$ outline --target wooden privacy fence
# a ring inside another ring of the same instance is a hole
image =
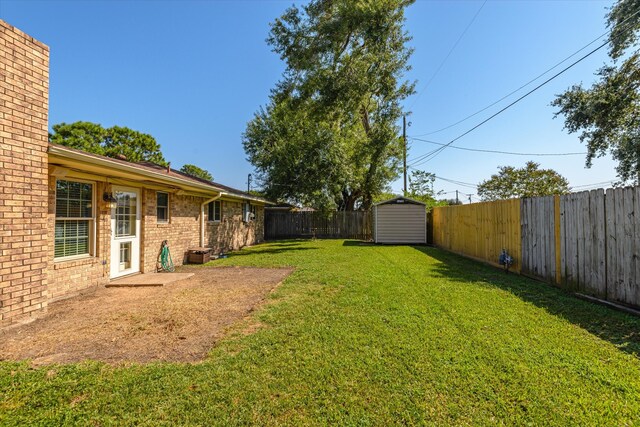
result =
[[[429,226],[433,231],[433,243],[437,246],[465,256],[498,265],[499,256],[503,247],[516,260],[511,270],[520,271],[521,245],[520,201],[515,199],[502,201],[440,207],[434,208],[430,215]]]
[[[370,211],[339,211],[327,213],[319,212],[276,212],[265,210],[265,239],[270,240],[289,238],[342,238],[368,240],[372,239],[372,216]]]
[[[564,195],[435,208],[433,212],[433,243],[442,248],[497,265],[500,250],[505,247],[516,260],[513,270],[544,280],[571,291],[633,306],[640,307],[640,187],[630,188],[602,189]],[[514,233],[513,224],[518,225],[519,231]]]

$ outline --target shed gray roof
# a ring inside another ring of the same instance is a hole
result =
[[[389,204],[412,204],[426,206],[426,204],[422,202],[412,199],[405,197],[400,196],[398,197],[384,201],[374,204],[374,206],[384,205]]]

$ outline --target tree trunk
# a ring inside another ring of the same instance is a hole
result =
[[[342,190],[342,199],[339,204],[338,210],[343,211],[355,211],[355,204],[360,196],[362,192],[358,190],[349,192],[348,190]]]

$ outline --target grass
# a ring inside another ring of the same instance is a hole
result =
[[[153,364],[114,367],[94,362],[34,369],[26,362],[0,362],[0,424],[5,425],[127,425],[215,425],[262,424],[314,425],[321,424],[366,425],[408,424],[447,425],[640,425],[640,319],[577,299],[549,286],[429,248],[363,246],[351,241],[287,241],[251,248],[214,263],[223,266],[296,266],[296,271],[273,293],[269,303],[235,328],[211,352],[207,360],[198,364]]]

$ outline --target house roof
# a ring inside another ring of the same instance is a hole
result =
[[[48,153],[50,158],[50,164],[71,168],[81,171],[86,171],[111,177],[120,177],[170,185],[180,189],[196,191],[206,194],[221,193],[226,196],[273,205],[273,203],[265,199],[222,184],[191,176],[174,169],[148,162],[134,162],[108,157],[71,148],[57,144],[49,143]]]
[[[426,206],[426,204],[422,202],[412,199],[405,197],[400,196],[392,199],[391,199],[374,204],[374,206],[384,205],[389,204],[410,204],[421,205]]]

